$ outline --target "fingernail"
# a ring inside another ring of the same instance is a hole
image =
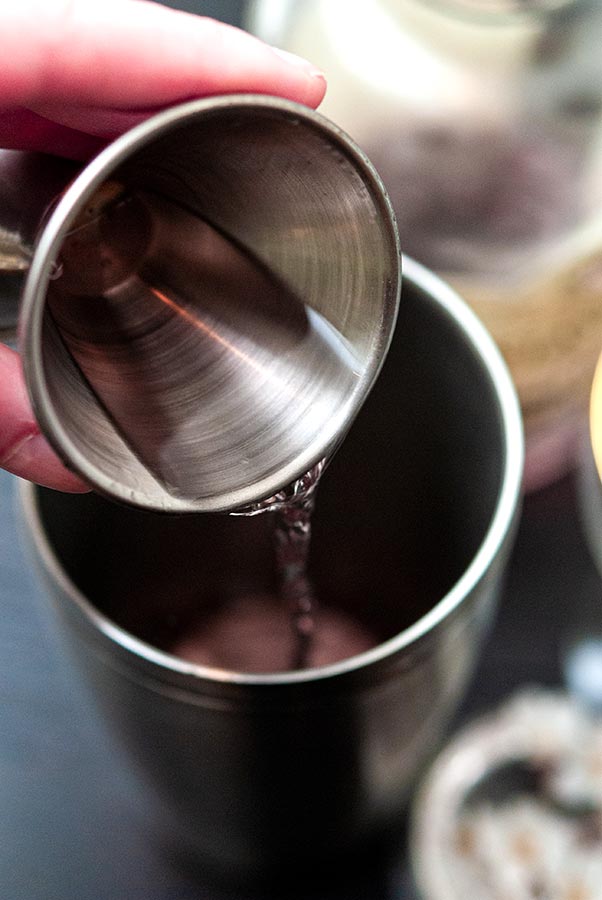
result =
[[[276,47],[272,47],[273,51],[286,62],[305,71],[305,74],[325,80],[324,73],[318,68],[307,60],[293,53]]]

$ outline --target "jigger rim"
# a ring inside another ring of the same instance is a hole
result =
[[[191,698],[209,685],[222,685],[219,689],[246,690],[258,685],[281,687],[298,684],[308,684],[352,677],[368,666],[375,668],[401,653],[411,669],[412,657],[407,657],[423,642],[435,637],[439,630],[464,602],[468,602],[488,576],[497,577],[496,563],[503,564],[514,533],[520,508],[524,454],[524,440],[521,410],[515,387],[507,366],[495,342],[479,319],[454,290],[423,266],[406,257],[404,261],[405,282],[428,298],[466,337],[498,399],[502,449],[500,481],[494,508],[480,545],[463,573],[442,598],[422,616],[394,637],[363,653],[326,666],[301,670],[261,674],[243,673],[191,663],[155,648],[114,623],[94,606],[71,580],[59,561],[44,531],[34,485],[22,481],[20,492],[21,505],[34,543],[47,571],[71,601],[77,613],[109,642],[135,658],[146,677],[157,678],[157,668],[172,686],[188,691]],[[160,689],[164,692],[170,689],[164,683]]]
[[[85,166],[65,191],[48,217],[40,234],[24,287],[21,307],[20,340],[26,381],[33,409],[43,432],[63,462],[102,495],[138,508],[171,513],[229,512],[264,501],[294,482],[335,448],[357,414],[375,382],[384,360],[394,332],[401,291],[402,259],[396,220],[391,202],[378,174],[365,154],[341,128],[316,111],[292,101],[261,94],[228,94],[190,101],[159,112],[113,141]],[[332,142],[352,162],[372,196],[375,208],[380,211],[383,227],[383,247],[388,246],[390,273],[390,290],[383,289],[379,300],[380,324],[374,326],[375,348],[353,390],[324,428],[294,459],[243,488],[194,499],[165,494],[164,502],[151,498],[142,490],[114,480],[88,459],[70,437],[54,407],[44,373],[42,346],[42,322],[46,289],[62,241],[90,197],[118,166],[155,139],[207,115],[237,109],[279,113],[318,131]]]

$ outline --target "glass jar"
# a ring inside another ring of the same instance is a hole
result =
[[[305,0],[301,3],[261,0],[251,5],[248,27],[274,44],[307,57],[324,69],[330,87],[322,109],[356,139],[379,170],[396,208],[404,251],[438,272],[464,296],[492,332],[508,362],[520,395],[527,441],[525,488],[534,489],[561,475],[575,462],[587,421],[588,396],[595,364],[602,345],[602,3],[597,0],[338,0]]]

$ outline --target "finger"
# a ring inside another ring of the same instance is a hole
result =
[[[0,467],[16,475],[46,486],[69,492],[82,492],[90,490],[86,484],[64,467],[42,435],[36,422],[28,399],[22,375],[19,354],[0,343]]]
[[[4,112],[0,111],[0,146],[7,149],[27,150],[54,154],[76,160],[86,160],[97,153],[107,142],[96,136],[59,124],[26,109],[13,109]]]
[[[71,102],[77,105],[110,108],[151,108],[202,95],[239,91],[273,93],[316,107],[326,90],[323,76],[305,62],[277,52],[254,37],[232,26],[141,0],[22,0],[14,4],[5,4],[1,17],[0,46],[3,74],[0,90],[0,106],[20,106],[37,110],[38,104]]]
[[[105,143],[137,125],[146,118],[158,112],[161,107],[132,109],[81,106],[73,105],[66,106],[62,103],[46,103],[38,106],[36,115],[57,127],[67,128],[71,131],[98,137]]]

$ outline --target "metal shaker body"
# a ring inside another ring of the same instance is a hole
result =
[[[517,400],[505,366],[487,333],[460,300],[434,276],[407,260],[404,318],[378,383],[322,481],[315,517],[311,571],[321,603],[337,605],[381,620],[384,640],[366,653],[320,669],[259,675],[198,667],[156,648],[167,619],[198,609],[213,592],[265,588],[269,583],[271,540],[269,513],[253,518],[152,516],[94,496],[68,496],[24,485],[21,494],[28,532],[73,653],[112,725],[128,745],[135,765],[153,781],[182,828],[182,838],[201,859],[241,876],[326,857],[350,848],[398,820],[419,770],[434,751],[466,685],[491,618],[516,519],[521,480],[522,432]]]
[[[275,97],[236,95],[194,101],[159,113],[106,147],[66,188],[53,206],[44,195],[45,213],[31,248],[32,210],[19,211],[18,200],[0,202],[6,216],[2,236],[3,268],[27,269],[20,319],[20,342],[29,392],[41,428],[66,463],[104,495],[152,510],[205,512],[231,510],[263,500],[295,480],[336,446],[375,381],[394,327],[400,292],[401,262],[395,220],[380,180],[366,157],[342,131],[314,111]],[[14,170],[10,177],[0,179],[0,189],[12,186],[19,156],[7,150],[0,161]]]

